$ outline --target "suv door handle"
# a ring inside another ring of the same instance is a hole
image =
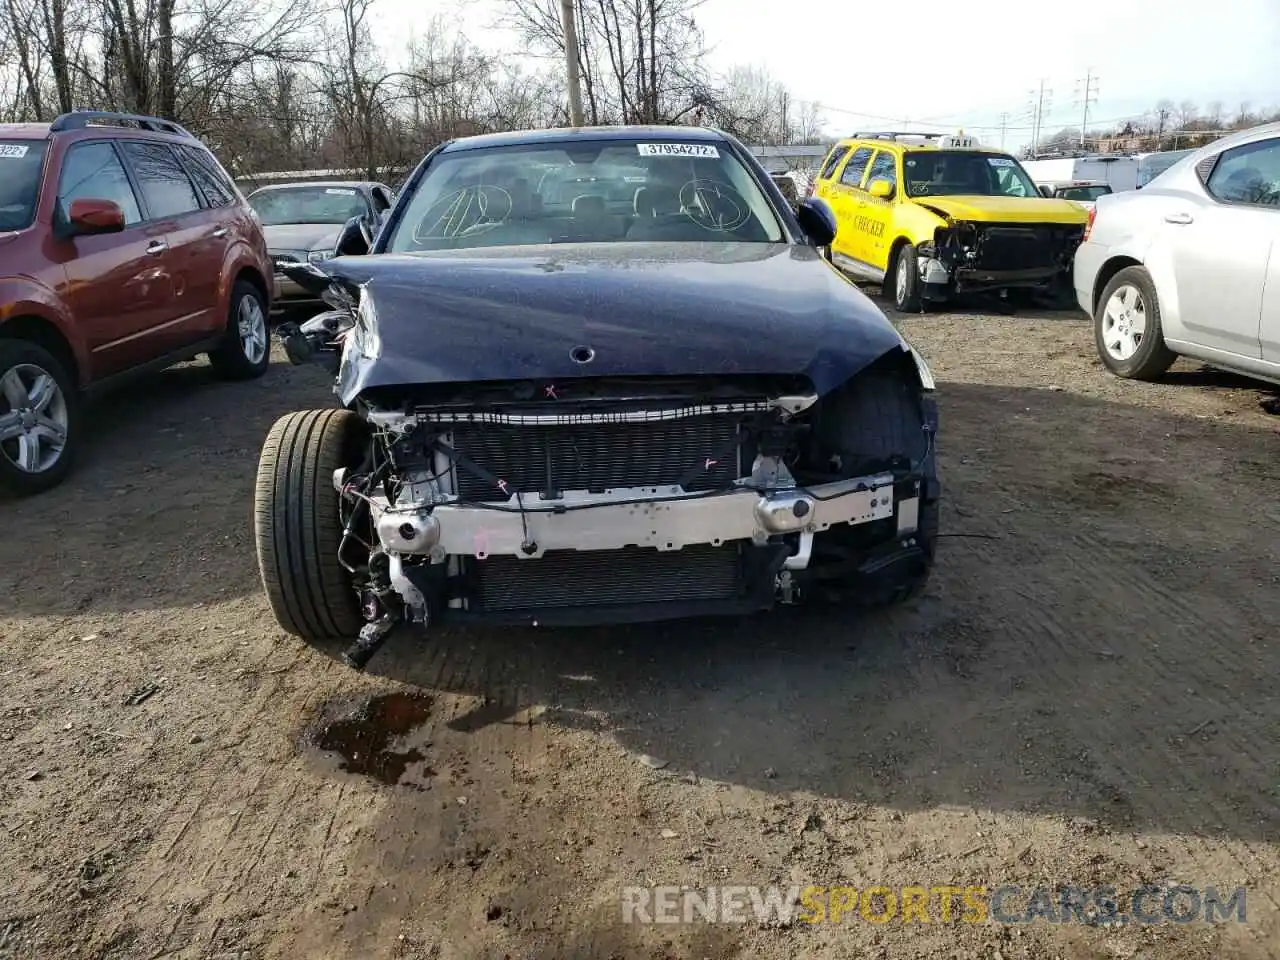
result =
[[[164,240],[157,239],[149,242],[146,248],[146,252],[150,255],[157,255],[167,251],[168,247]]]
[[[1190,214],[1183,212],[1167,214],[1165,217],[1165,221],[1172,224],[1188,224],[1192,223],[1194,218]]]
[[[211,236],[214,238],[222,238],[228,235],[228,229],[224,227],[219,227],[212,232]]]

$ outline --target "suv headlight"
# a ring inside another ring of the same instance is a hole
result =
[[[327,250],[313,250],[308,253],[307,258],[310,263],[318,263],[333,258],[335,251],[331,249]]]

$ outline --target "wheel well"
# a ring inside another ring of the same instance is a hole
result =
[[[1106,262],[1097,275],[1091,297],[1091,306],[1096,313],[1099,298],[1106,286],[1115,275],[1123,269],[1132,266],[1141,266],[1140,261],[1130,257],[1119,256]]]
[[[893,270],[898,250],[909,242],[907,238],[901,236],[894,240],[890,248],[885,267],[886,272]]]
[[[260,272],[253,268],[247,267],[243,267],[235,277],[235,282],[244,281],[248,282],[255,286],[263,298],[264,303],[270,304],[270,295],[265,281]]]
[[[80,371],[74,352],[65,337],[51,322],[36,316],[20,316],[5,322],[0,328],[0,338],[25,340],[41,346],[57,359],[77,384],[81,383]]]

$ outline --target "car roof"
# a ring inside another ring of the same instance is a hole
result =
[[[999,148],[982,145],[964,148],[947,146],[942,146],[938,143],[907,142],[880,137],[851,137],[840,141],[840,145],[855,145],[905,153],[912,152],[930,152],[941,151],[1006,156],[1013,156],[1008,152]]]
[[[45,139],[49,137],[50,123],[2,123],[0,127],[0,138],[7,139]]]
[[[196,145],[207,150],[207,145],[194,136],[162,130],[153,130],[127,126],[116,123],[90,121],[86,124],[53,131],[50,123],[28,123],[0,124],[0,138],[38,140],[48,140],[54,137],[72,139],[114,137],[168,142],[174,144]]]
[[[483,148],[529,144],[559,143],[569,141],[629,141],[641,138],[649,138],[662,142],[725,142],[724,134],[707,128],[679,126],[634,126],[567,127],[484,134],[456,139],[445,146],[442,152],[448,153]]]

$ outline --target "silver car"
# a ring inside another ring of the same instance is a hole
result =
[[[1142,189],[1099,196],[1084,239],[1075,256],[1073,272],[1077,303],[1093,317],[1097,350],[1102,362],[1119,377],[1149,380],[1159,378],[1179,355],[1280,384],[1280,123],[1271,123],[1225,137],[1182,159]]]
[[[384,184],[373,182],[341,182],[319,181],[266,186],[252,192],[247,199],[262,224],[270,256],[276,264],[276,295],[273,302],[278,309],[316,302],[314,297],[304,291],[280,272],[278,264],[292,262],[320,262],[333,256],[339,235],[346,223],[353,218],[361,218],[373,229],[395,200],[391,189]]]

